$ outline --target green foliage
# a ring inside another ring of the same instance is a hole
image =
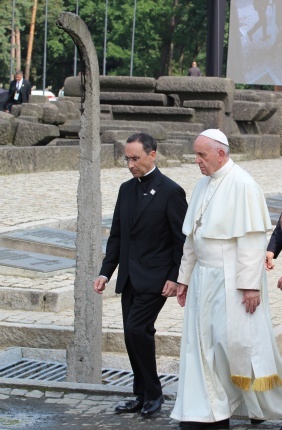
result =
[[[169,74],[178,75],[186,75],[192,61],[196,60],[200,69],[204,72],[206,59],[207,15],[207,0],[137,0],[133,69],[133,76],[145,76],[156,77]],[[74,45],[72,39],[56,26],[56,21],[62,11],[76,12],[77,0],[48,0],[47,75],[46,83],[56,94],[63,85],[65,78],[72,75],[74,70]],[[106,73],[110,75],[129,75],[131,62],[132,48],[132,35],[134,8],[134,0],[108,0],[108,23],[106,54]],[[107,0],[78,0],[79,15],[87,24],[97,52],[101,75],[103,71],[104,53],[105,7]],[[10,67],[12,0],[0,0],[0,83],[8,84]],[[44,42],[46,0],[38,0],[38,5],[36,21],[30,80],[38,89],[42,88]],[[21,32],[21,47],[22,67],[25,71],[25,65],[30,27],[30,23],[33,0],[16,0],[16,20]],[[77,63],[77,71],[81,70],[79,57]]]

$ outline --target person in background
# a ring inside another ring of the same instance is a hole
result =
[[[4,111],[8,112],[12,112],[11,111],[13,105],[18,105],[24,103],[28,103],[30,94],[31,94],[31,85],[29,81],[23,78],[23,72],[19,70],[15,72],[15,78],[10,84],[9,91],[9,95],[7,100],[5,103],[4,107]]]
[[[118,264],[119,266],[115,293],[121,293],[121,299],[125,342],[134,376],[133,389],[136,399],[117,405],[115,409],[115,413],[139,413],[145,417],[151,416],[160,411],[164,401],[161,384],[157,372],[155,350],[155,321],[167,298],[176,295],[176,283],[185,237],[181,230],[187,207],[185,192],[179,185],[161,173],[155,164],[157,144],[152,136],[142,133],[137,133],[128,138],[124,148],[125,160],[133,178],[121,185],[114,212],[111,230],[107,244],[106,253],[99,276],[94,282],[94,290],[101,295]]]
[[[203,75],[202,74],[200,70],[197,66],[197,65],[196,61],[193,61],[191,66],[188,71],[188,76],[198,77]]]
[[[273,259],[276,259],[280,253],[282,249],[282,214],[281,214],[276,226],[271,236],[267,249],[265,267],[266,265],[266,270],[272,270],[274,267]],[[281,291],[282,289],[282,276],[281,276],[278,281],[277,286]]]
[[[253,425],[259,425],[266,419],[282,419],[282,362],[273,331],[267,297],[266,273],[264,266],[268,232],[272,229],[268,210],[262,190],[252,177],[229,158],[229,142],[224,133],[216,129],[208,129],[199,134],[194,143],[195,160],[204,176],[197,184],[193,192],[183,226],[186,239],[178,278],[177,297],[180,305],[185,306],[180,358],[179,380],[177,398],[171,417],[180,421],[179,428],[189,430],[230,429],[229,419],[233,415],[248,415]]]

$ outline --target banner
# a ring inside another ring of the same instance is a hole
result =
[[[282,85],[282,0],[231,0],[227,69],[226,75],[236,83],[262,85]]]

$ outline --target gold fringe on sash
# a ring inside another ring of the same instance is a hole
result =
[[[246,391],[250,390],[264,392],[262,391],[267,391],[282,386],[282,380],[277,373],[273,375],[265,377],[257,378],[256,378],[253,382],[251,378],[242,376],[231,376],[231,379],[234,384],[241,389]]]
[[[233,376],[232,374],[231,378],[232,382],[238,387],[241,389],[246,390],[246,391],[250,390],[252,383],[252,379],[248,377],[240,376]]]

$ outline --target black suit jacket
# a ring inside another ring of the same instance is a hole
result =
[[[120,188],[118,197],[114,212],[111,230],[100,274],[110,278],[119,263],[119,267],[115,293],[121,293],[129,277],[136,291],[147,293],[161,293],[166,280],[177,281],[178,272],[183,252],[183,245],[186,237],[182,232],[182,226],[187,208],[187,204],[184,190],[180,186],[157,170],[148,193],[143,199],[133,222],[133,202],[138,179],[134,178],[122,184]]]
[[[14,104],[28,103],[30,94],[31,94],[31,85],[29,81],[25,79],[23,79],[22,85],[21,85],[19,98],[17,103],[15,102],[14,101],[14,96],[17,90],[16,86],[17,82],[17,80],[15,80],[11,81],[9,89],[9,95],[8,99],[5,104],[4,109],[7,105],[12,104]]]
[[[274,253],[274,258],[276,259],[281,251],[282,249],[282,235],[281,222],[281,218],[282,214],[281,214],[277,224],[273,232],[268,245],[267,250],[268,251],[270,251]]]

